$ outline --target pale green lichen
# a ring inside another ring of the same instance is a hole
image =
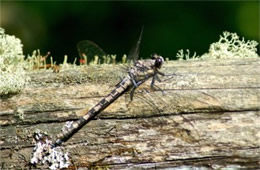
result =
[[[202,55],[201,58],[203,59],[212,58],[216,59],[223,58],[221,59],[230,58],[237,58],[254,57],[258,57],[257,51],[257,47],[258,43],[257,42],[253,40],[250,40],[246,41],[243,36],[241,40],[240,40],[238,35],[235,33],[231,33],[226,31],[224,32],[223,33],[223,37],[221,34],[219,41],[211,44],[208,53]]]
[[[258,42],[251,40],[246,41],[243,36],[241,40],[238,35],[235,33],[231,33],[226,31],[222,33],[224,34],[220,35],[220,39],[216,42],[211,44],[209,50],[209,52],[204,54],[201,56],[196,56],[196,52],[192,57],[189,56],[190,54],[189,50],[187,50],[187,54],[183,54],[183,50],[179,50],[177,54],[177,58],[180,60],[187,59],[185,60],[196,59],[227,59],[238,58],[255,57],[259,57],[257,53],[257,48]]]
[[[40,69],[45,69],[47,68],[47,58],[50,56],[50,64],[48,64],[49,65],[52,67],[54,64],[55,66],[55,62],[53,62],[53,59],[50,55],[50,52],[48,52],[45,56],[41,55],[41,53],[39,49],[38,50],[34,50],[31,55],[27,55],[26,60],[24,62],[24,67],[26,71],[30,71]]]
[[[5,33],[4,29],[0,27],[0,45],[1,43],[0,50],[0,65],[14,64],[19,63],[22,59],[23,61],[23,56],[22,45],[20,39],[19,39],[14,36],[9,35],[5,34]]]
[[[127,63],[127,55],[125,53],[122,58],[122,63],[125,64]]]
[[[25,86],[29,79],[26,77],[24,69],[24,58],[21,41],[17,38],[14,36],[9,35],[5,34],[5,33],[4,29],[0,27],[0,96],[6,95],[8,94],[17,93],[22,90]]]
[[[88,62],[88,58],[86,54],[82,55],[83,58],[81,60],[80,65],[93,65],[110,64],[114,64],[112,65],[118,64],[116,59],[117,57],[117,55],[109,54],[101,56],[95,55],[93,59],[92,60]],[[121,62],[119,63],[126,64],[127,62],[127,56],[124,54],[121,59]]]
[[[24,110],[19,108],[14,112],[15,116],[16,117],[21,120],[24,120]]]
[[[186,49],[186,53],[185,54],[182,48],[181,50],[179,50],[176,56],[178,60],[188,60],[197,59],[198,57],[196,54],[196,52],[194,52],[193,56],[190,56],[190,53],[189,49]]]

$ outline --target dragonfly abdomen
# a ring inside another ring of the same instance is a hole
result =
[[[93,118],[107,107],[114,101],[128,90],[128,89],[132,84],[130,77],[126,76],[111,92],[97,104],[91,109],[82,117],[76,121],[72,123],[69,127],[64,128],[61,133],[57,135],[57,139],[54,145],[60,145],[67,140],[80,129]]]

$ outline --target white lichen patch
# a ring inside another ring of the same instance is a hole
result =
[[[221,34],[219,41],[211,44],[209,50],[209,52],[201,56],[202,59],[211,58],[218,59],[223,58],[221,59],[232,58],[237,58],[254,57],[258,57],[257,51],[257,47],[258,43],[257,42],[253,40],[250,40],[246,41],[243,36],[241,40],[238,35],[235,33],[231,33],[226,31],[224,32],[223,33],[223,37]]]
[[[13,93],[16,93],[22,90],[25,86],[29,80],[29,79],[30,78],[26,77],[25,72],[23,66],[24,57],[22,49],[22,45],[20,39],[19,39],[14,36],[9,35],[5,34],[4,29],[0,27],[0,95],[5,95]]]
[[[41,133],[40,131],[36,131],[34,135],[34,138],[36,142],[35,148],[34,148],[31,160],[30,159],[30,163],[34,165],[39,164],[48,164],[49,168],[54,170],[57,169],[68,168],[70,164],[69,156],[67,152],[65,153],[64,154],[64,149],[61,147],[53,147],[52,142],[52,141],[48,139],[48,137],[46,133]]]
[[[225,31],[224,30],[223,35],[220,35],[220,37],[218,41],[211,44],[208,53],[206,53],[201,56],[196,55],[196,51],[191,57],[190,53],[191,54],[189,50],[187,49],[185,54],[184,50],[179,50],[176,56],[178,60],[182,60],[207,59],[229,59],[238,58],[255,57],[259,57],[257,53],[257,48],[258,42],[257,42],[253,40],[245,40],[243,36],[240,40],[240,38],[236,33],[232,33]]]
[[[0,65],[8,63],[9,64],[15,62],[21,62],[18,60],[23,60],[23,52],[22,47],[21,40],[17,38],[14,36],[9,35],[5,34],[5,30],[4,29],[0,27],[0,40],[1,44],[0,49],[0,56],[1,54],[0,61]]]

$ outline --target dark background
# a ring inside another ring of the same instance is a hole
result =
[[[24,54],[31,54],[33,50],[40,49],[42,54],[46,54],[49,50],[56,61],[61,62],[65,54],[69,56],[69,62],[72,62],[78,56],[76,45],[79,41],[86,39],[94,41],[97,44],[108,54],[117,54],[119,59],[123,54],[127,54],[137,39],[142,26],[144,26],[140,55],[143,58],[149,57],[151,53],[155,52],[172,59],[176,59],[176,54],[179,49],[190,49],[191,52],[195,51],[200,55],[208,51],[210,43],[217,41],[220,35],[224,31],[235,32],[239,35],[247,40],[255,40],[259,43],[259,1],[217,1],[213,2],[199,1],[164,1],[166,2],[146,1],[141,2],[133,1],[132,2],[118,1],[110,2],[78,1],[1,1],[1,25],[5,30],[7,34],[14,35],[22,40],[24,47]]]

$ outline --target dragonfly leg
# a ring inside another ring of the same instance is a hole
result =
[[[133,84],[136,89],[140,83],[138,84],[135,79],[133,74],[130,72],[129,71],[129,75]]]
[[[130,99],[132,102],[133,98],[134,92],[138,86],[144,82],[145,81],[141,81],[137,82],[135,80],[131,80],[135,82],[135,84],[131,90],[130,93]]]
[[[152,78],[151,85],[150,83],[151,88],[155,90],[160,90],[164,95],[165,93],[159,86],[155,85],[155,79],[160,82],[161,82],[161,81],[156,73]],[[156,88],[155,89],[155,87],[156,87]]]
[[[169,78],[163,80],[164,82],[172,79],[177,75],[175,74],[171,74],[167,75],[163,75]]]
[[[132,90],[130,92],[130,101],[134,100],[133,99],[134,92],[136,89],[135,85]]]
[[[161,91],[164,95],[165,93],[165,91],[158,86],[157,85],[153,85],[152,88],[153,89]],[[155,89],[155,87],[156,87],[156,88]]]
[[[164,73],[159,71],[160,70],[156,70],[158,71],[156,72],[162,76],[166,76],[165,75]]]
[[[157,73],[155,73],[152,78],[151,85],[152,88],[155,84],[155,80],[158,80],[156,81],[161,82],[161,80],[158,76]]]
[[[155,75],[155,79],[159,82],[162,82],[158,75]]]

